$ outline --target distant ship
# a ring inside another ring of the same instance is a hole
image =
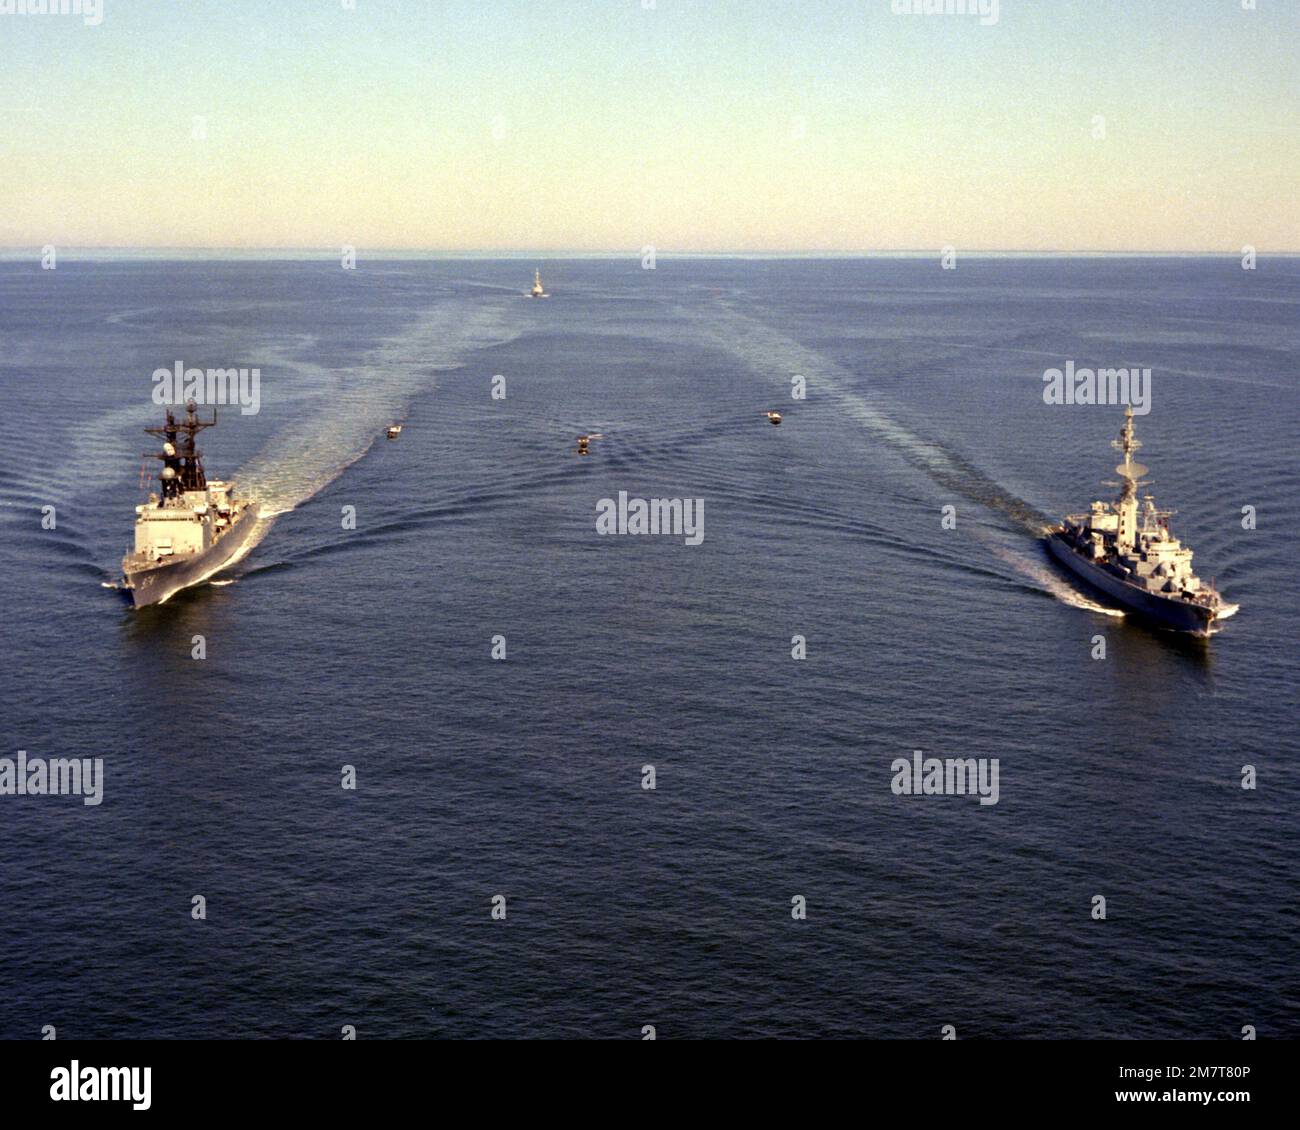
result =
[[[547,298],[550,296],[544,290],[542,282],[540,278],[540,270],[535,270],[535,280],[530,292],[531,298]]]
[[[197,419],[195,402],[190,400],[185,418],[178,422],[169,408],[164,426],[144,429],[149,434],[164,436],[165,442],[160,453],[147,453],[147,457],[162,460],[161,493],[150,494],[148,503],[136,507],[134,549],[122,559],[123,587],[136,607],[164,602],[180,590],[206,580],[246,552],[257,523],[257,508],[250,499],[236,499],[232,483],[206,479],[194,438],[199,431],[216,424],[215,408],[211,422]]]
[[[1088,514],[1068,515],[1061,525],[1051,530],[1046,541],[1053,555],[1076,574],[1129,609],[1169,628],[1208,635],[1216,621],[1237,612],[1236,605],[1226,604],[1212,585],[1207,587],[1191,570],[1192,549],[1183,546],[1169,529],[1168,520],[1174,511],[1157,509],[1151,496],[1144,496],[1140,528],[1137,489],[1149,469],[1132,459],[1141,444],[1134,435],[1132,406],[1128,406],[1119,438],[1111,446],[1123,453],[1124,461],[1115,468],[1122,480],[1121,494],[1110,504],[1094,500]]]

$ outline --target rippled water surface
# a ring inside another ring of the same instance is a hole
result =
[[[0,263],[0,570],[5,592],[0,708],[4,756],[104,758],[104,800],[0,795],[0,1035],[286,1037],[508,1036],[768,1036],[993,1037],[1176,1037],[1297,1036],[1296,515],[1300,266],[1295,260],[1071,259],[817,261],[543,261],[549,301],[526,300],[531,261],[260,262]],[[1041,373],[1064,363],[1152,368],[1153,409],[1137,421],[1155,496],[1239,613],[1209,642],[1133,625],[1075,587],[1042,552],[1041,528],[1110,489],[1118,408],[1044,405]],[[175,364],[261,368],[261,411],[226,410],[202,440],[209,472],[256,491],[265,517],[260,544],[231,574],[157,608],[131,613],[112,588],[137,502],[154,369]],[[890,763],[913,752],[1000,759],[1000,799],[894,796]],[[597,536],[596,504],[616,495],[704,499],[705,539]],[[591,456],[576,455],[574,437],[594,431]]]

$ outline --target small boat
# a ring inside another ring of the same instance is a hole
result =
[[[783,418],[781,413],[776,411],[769,411],[764,413],[772,425],[776,426],[781,424]]]
[[[544,290],[542,282],[540,278],[540,270],[536,270],[534,283],[530,292],[530,297],[535,298],[546,298],[551,297]]]
[[[388,426],[386,434],[388,439],[391,440],[396,439],[402,431],[403,425],[399,423]]]
[[[596,439],[603,438],[600,433],[592,433],[577,437],[577,453],[581,456],[589,455],[589,444],[591,440]]]

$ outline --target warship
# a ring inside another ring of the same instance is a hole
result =
[[[146,457],[161,460],[160,492],[150,494],[148,502],[136,507],[134,548],[122,559],[123,589],[136,607],[162,603],[182,589],[200,583],[240,558],[252,546],[252,535],[258,524],[256,507],[250,499],[236,498],[233,483],[206,478],[195,440],[198,431],[216,425],[216,408],[210,421],[198,420],[195,401],[187,402],[185,418],[178,420],[169,408],[163,426],[144,429],[147,433],[165,438],[161,452],[146,453]]]
[[[1237,612],[1237,606],[1225,603],[1213,585],[1206,585],[1194,574],[1191,564],[1193,550],[1182,545],[1169,529],[1169,519],[1176,511],[1157,509],[1151,495],[1145,495],[1139,508],[1138,489],[1149,469],[1132,458],[1141,445],[1134,435],[1132,407],[1128,405],[1119,438],[1111,445],[1123,454],[1123,461],[1114,469],[1121,479],[1121,493],[1111,504],[1095,500],[1087,514],[1067,515],[1062,523],[1050,531],[1046,540],[1053,556],[1085,581],[1136,614],[1169,628],[1208,636],[1216,621]]]
[[[534,283],[530,291],[530,297],[535,298],[550,298],[549,294],[545,292],[540,276],[540,270],[535,270],[535,278]]]

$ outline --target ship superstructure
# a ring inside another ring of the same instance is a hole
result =
[[[195,440],[198,432],[216,424],[216,413],[209,422],[198,419],[195,402],[191,400],[181,420],[168,408],[163,426],[146,428],[146,432],[163,438],[162,450],[145,454],[162,462],[158,492],[150,494],[148,503],[136,506],[134,546],[122,560],[123,587],[136,607],[161,603],[182,589],[207,579],[246,553],[257,522],[257,508],[249,499],[237,498],[233,483],[207,479]]]
[[[1225,604],[1213,586],[1204,583],[1192,570],[1193,551],[1172,534],[1168,523],[1175,511],[1158,509],[1148,493],[1139,505],[1138,492],[1149,469],[1132,458],[1142,444],[1134,435],[1133,412],[1129,405],[1120,435],[1111,445],[1124,456],[1115,470],[1120,477],[1121,493],[1111,504],[1094,500],[1088,513],[1069,515],[1049,533],[1048,544],[1054,556],[1082,578],[1133,611],[1169,627],[1208,635],[1216,620],[1237,611],[1235,606]]]

